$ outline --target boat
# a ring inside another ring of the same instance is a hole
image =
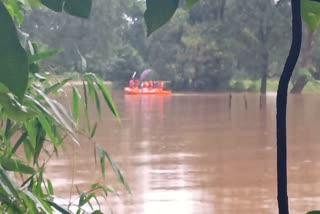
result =
[[[130,95],[170,95],[173,93],[169,90],[165,90],[157,88],[152,89],[144,88],[135,88],[125,87],[124,90],[125,94]]]
[[[136,74],[136,72],[134,72],[130,81],[129,82],[129,86],[124,88],[124,93],[128,95],[171,95],[172,92],[169,90],[164,90],[164,86],[166,81],[144,81],[145,77],[153,71],[150,69],[146,69],[140,76],[140,80],[138,80],[134,79]]]

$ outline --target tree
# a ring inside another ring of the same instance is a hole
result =
[[[237,63],[246,70],[252,74],[250,76],[254,78],[260,79],[261,83],[260,90],[261,94],[265,94],[267,90],[267,78],[278,74],[279,73],[271,74],[270,64],[280,64],[285,55],[282,51],[287,43],[289,24],[287,20],[289,7],[285,4],[277,4],[272,0],[263,1],[259,0],[248,2],[242,2],[236,1],[232,3],[231,9],[230,13],[234,15],[230,25],[235,27],[231,35],[238,35],[237,38],[240,41],[233,46],[233,48],[236,52]]]

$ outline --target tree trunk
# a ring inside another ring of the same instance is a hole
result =
[[[312,64],[312,44],[313,32],[309,29],[308,29],[305,43],[305,47],[303,52],[302,67],[309,69]],[[293,87],[290,92],[293,93],[301,93],[303,89],[308,82],[308,79],[304,76],[300,76],[302,77],[299,77],[295,84],[294,83]]]
[[[287,191],[287,148],[286,125],[287,101],[288,87],[290,79],[299,56],[301,45],[302,34],[301,11],[301,0],[291,0],[292,20],[292,41],[290,51],[288,56],[282,73],[280,79],[277,94],[277,160],[277,178],[278,202],[279,214],[289,214],[288,200]]]

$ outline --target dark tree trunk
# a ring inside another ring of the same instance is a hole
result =
[[[302,67],[309,69],[312,64],[312,44],[313,32],[309,29],[308,28],[306,38],[304,50],[303,52]],[[295,84],[294,83],[293,87],[290,92],[293,93],[301,93],[303,89],[308,82],[308,79],[304,76],[300,77],[299,77]]]
[[[220,20],[223,20],[224,16],[224,13],[226,4],[226,0],[221,0],[220,7],[220,13],[219,11]]]
[[[280,78],[279,85],[277,93],[277,176],[278,202],[279,214],[289,214],[288,200],[287,191],[287,149],[286,126],[287,98],[289,82],[300,53],[302,33],[301,12],[301,0],[291,0],[292,18],[292,41],[290,51],[285,64],[282,74]]]

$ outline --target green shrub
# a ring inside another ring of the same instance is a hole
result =
[[[232,91],[237,92],[241,92],[246,91],[246,87],[244,82],[242,81],[236,81],[232,87],[232,89],[231,87]]]
[[[258,92],[259,90],[259,84],[255,82],[252,82],[249,86],[247,90],[249,92]]]

